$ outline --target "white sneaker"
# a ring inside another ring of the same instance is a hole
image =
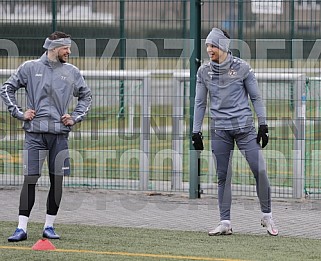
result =
[[[231,225],[230,225],[220,222],[218,226],[214,229],[209,231],[208,234],[210,236],[227,235],[231,235],[232,233],[232,229]]]
[[[269,235],[276,236],[278,235],[278,230],[272,218],[273,217],[265,217],[261,219],[261,225],[266,228]]]

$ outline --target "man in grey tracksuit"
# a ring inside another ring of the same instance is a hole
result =
[[[35,186],[41,174],[41,169],[46,158],[48,163],[50,184],[47,200],[47,206],[46,219],[43,232],[43,237],[54,239],[59,239],[59,235],[56,234],[53,225],[61,202],[62,192],[63,176],[70,174],[70,164],[68,146],[68,135],[73,125],[83,120],[90,108],[92,99],[91,92],[80,73],[79,69],[66,62],[70,54],[71,40],[69,35],[62,32],[54,32],[46,39],[43,47],[48,50],[38,59],[24,62],[1,87],[1,96],[9,111],[12,116],[22,121],[25,133],[23,163],[24,181],[20,195],[19,214],[19,224],[13,235],[8,238],[8,242],[15,242],[27,239],[27,227],[29,216],[35,201]],[[26,108],[21,108],[17,102],[16,93],[20,88],[24,88],[26,92]],[[78,97],[78,103],[69,115],[68,111],[70,103],[74,97]]]
[[[214,27],[206,38],[206,48],[211,61],[201,66],[197,73],[197,78],[192,142],[196,150],[203,150],[202,134],[201,129],[207,104],[207,96],[209,95],[210,106],[209,107],[211,122],[211,147],[216,165],[218,180],[218,199],[220,214],[220,222],[218,227],[210,231],[208,235],[227,235],[232,234],[232,230],[230,214],[231,203],[232,199],[231,194],[231,158],[234,148],[234,142],[235,142],[247,161],[254,175],[256,182],[256,187],[262,213],[261,225],[265,227],[270,235],[278,235],[278,231],[272,219],[270,187],[265,164],[261,149],[265,147],[268,142],[268,127],[266,123],[266,114],[264,105],[262,101],[256,78],[250,66],[243,60],[233,56],[229,49],[230,37],[226,32]],[[254,125],[253,114],[250,107],[249,100],[250,99],[258,119],[259,130],[257,135]],[[262,139],[262,148],[260,144]]]

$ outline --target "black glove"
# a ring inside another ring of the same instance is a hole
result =
[[[196,151],[197,150],[204,150],[203,141],[203,139],[202,132],[197,132],[199,133],[193,133],[192,136],[192,143]]]
[[[260,142],[262,138],[262,148],[263,148],[267,145],[269,140],[268,127],[267,125],[260,125],[258,131],[257,139],[257,143],[261,143]]]

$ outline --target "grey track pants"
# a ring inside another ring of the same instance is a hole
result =
[[[234,147],[235,142],[243,155],[246,159],[255,178],[256,182],[256,189],[260,204],[262,213],[271,213],[271,200],[269,180],[268,180],[265,161],[263,157],[262,151],[260,146],[256,140],[257,135],[254,127],[247,127],[235,130],[211,130],[211,145],[214,159],[216,166],[218,181],[218,199],[220,214],[220,220],[230,220],[230,214],[232,198],[231,194],[231,184],[232,170],[231,166]]]

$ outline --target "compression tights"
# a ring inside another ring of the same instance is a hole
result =
[[[19,215],[21,215],[29,217],[35,202],[35,188],[38,180],[40,176],[36,175],[32,176],[24,176],[24,181],[21,192],[20,196]],[[50,188],[48,194],[46,208],[47,206],[47,214],[52,215],[56,215],[58,211],[62,196],[62,188],[63,176],[59,175],[49,174],[50,182]]]

